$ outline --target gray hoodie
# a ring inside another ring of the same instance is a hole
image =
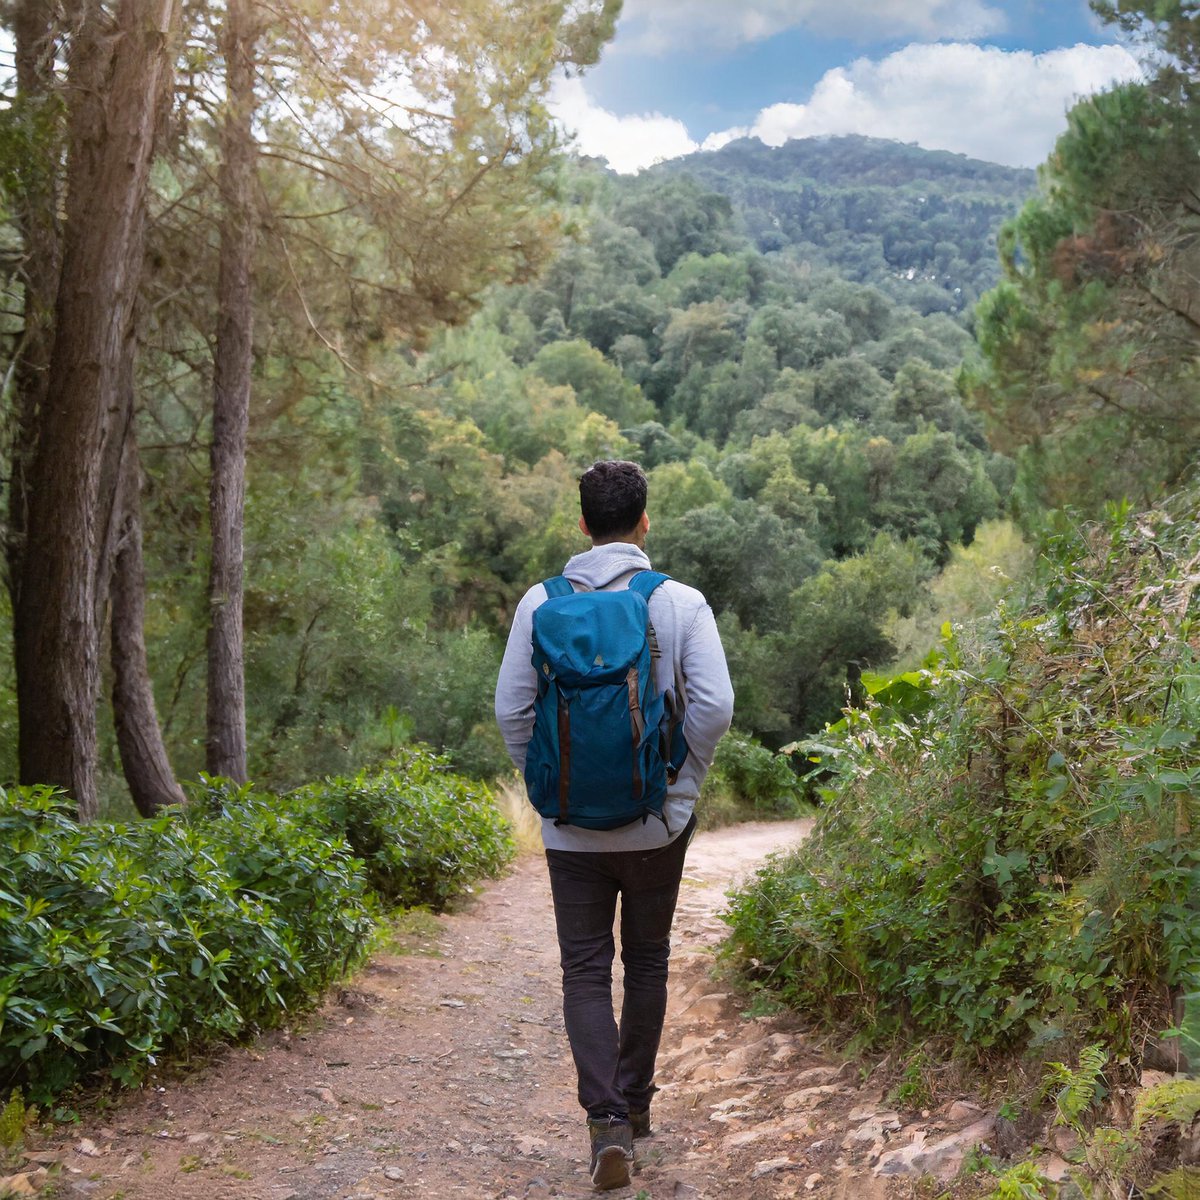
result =
[[[684,735],[690,751],[676,782],[669,788],[664,811],[666,824],[652,817],[608,832],[556,825],[552,819],[542,818],[543,844],[551,850],[606,851],[650,849],[666,844],[682,831],[692,813],[719,738],[729,728],[733,707],[733,692],[713,613],[700,592],[672,579],[657,589],[650,598],[650,615],[662,654],[655,669],[658,688],[684,700]],[[537,679],[532,663],[532,612],[548,597],[541,582],[529,590],[518,605],[499,674],[495,700],[496,718],[516,768],[523,770],[533,726]],[[574,585],[593,590],[625,588],[634,572],[651,568],[646,553],[631,543],[613,541],[572,557],[562,572]]]

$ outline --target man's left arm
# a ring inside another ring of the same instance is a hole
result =
[[[498,676],[495,697],[495,715],[509,754],[518,770],[523,770],[534,721],[534,703],[537,691],[537,676],[532,664],[532,612],[545,597],[544,589],[539,585],[525,594],[517,608]]]
[[[697,794],[713,758],[717,743],[730,726],[733,714],[734,694],[723,649],[712,610],[706,603],[700,607],[684,637],[681,659],[686,699],[684,734],[690,751],[680,775]]]

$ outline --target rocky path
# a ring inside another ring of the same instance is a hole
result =
[[[558,966],[548,888],[541,857],[529,856],[457,914],[434,919],[403,953],[381,953],[312,1020],[205,1062],[191,1078],[163,1080],[32,1150],[27,1169],[49,1168],[60,1196],[114,1200],[375,1200],[589,1196],[586,1137],[559,1011]],[[992,1131],[988,1115],[960,1100],[919,1115],[886,1109],[882,1090],[853,1065],[829,1059],[793,1018],[744,1016],[742,1000],[712,981],[713,947],[726,930],[717,915],[729,886],[772,852],[805,836],[806,823],[739,826],[698,836],[690,852],[676,925],[671,1001],[659,1072],[663,1089],[654,1106],[656,1135],[640,1144],[634,1187],[611,1195],[639,1200],[822,1198],[873,1200],[914,1195],[913,1179],[925,1169],[948,1178],[966,1147]]]

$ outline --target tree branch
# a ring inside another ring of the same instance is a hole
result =
[[[356,366],[343,353],[318,327],[311,313],[301,284],[296,272],[286,240],[280,235],[279,240],[288,270],[294,285],[295,292],[309,327],[322,343],[348,371],[376,386],[382,386],[382,382]]]

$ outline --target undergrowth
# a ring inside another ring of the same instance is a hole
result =
[[[971,1061],[1016,1051],[1069,1060],[1087,1042],[1136,1065],[1158,1034],[1175,1023],[1171,1002],[1200,991],[1200,837],[1196,830],[1200,784],[1200,668],[1196,594],[1200,581],[1200,492],[1192,490],[1150,514],[1114,509],[1106,526],[1062,527],[1044,546],[1045,582],[1040,602],[1021,611],[1002,607],[978,629],[949,633],[937,658],[861,710],[806,749],[827,775],[823,811],[814,835],[791,856],[775,860],[732,898],[728,952],[751,983],[776,990],[788,1002],[873,1044],[905,1036],[940,1040]],[[1194,1002],[1181,1023],[1189,1050],[1200,1050]]]
[[[701,800],[696,809],[699,827],[706,830],[749,820],[787,819],[811,814],[814,810],[806,798],[803,782],[793,770],[788,756],[771,750],[750,737],[731,730],[718,743],[711,769],[705,779]]]
[[[514,848],[507,823],[502,820],[490,790],[474,780],[451,771],[449,760],[423,749],[405,749],[393,765],[381,772],[329,779],[289,794],[289,803],[306,811],[308,820],[344,837],[365,868],[369,888],[389,906],[429,905],[438,910],[477,879],[494,874],[513,856]]]
[[[1195,1122],[1200,1106],[1200,1079],[1177,1078],[1139,1091],[1131,1113],[1115,1124],[1100,1119],[1105,1108],[1112,1117],[1115,1106],[1102,1103],[1108,1091],[1106,1055],[1100,1046],[1085,1047],[1076,1069],[1061,1063],[1049,1063],[1044,1084],[1054,1097],[1054,1124],[1069,1127],[1076,1141],[1051,1179],[1033,1157],[1006,1164],[983,1147],[977,1147],[971,1159],[974,1186],[969,1192],[981,1200],[1150,1200],[1195,1200],[1200,1194],[1200,1169],[1195,1164]]]
[[[493,874],[508,860],[512,845],[485,789],[448,771],[444,759],[413,749],[392,767],[377,775],[327,781],[282,797],[208,779],[188,807],[145,822],[78,825],[62,795],[41,787],[0,793],[0,1096],[19,1085],[29,1101],[43,1104],[77,1082],[137,1082],[162,1053],[174,1055],[274,1024],[312,1003],[362,956],[372,931],[374,914],[384,906],[426,904],[438,909],[480,875]]]

